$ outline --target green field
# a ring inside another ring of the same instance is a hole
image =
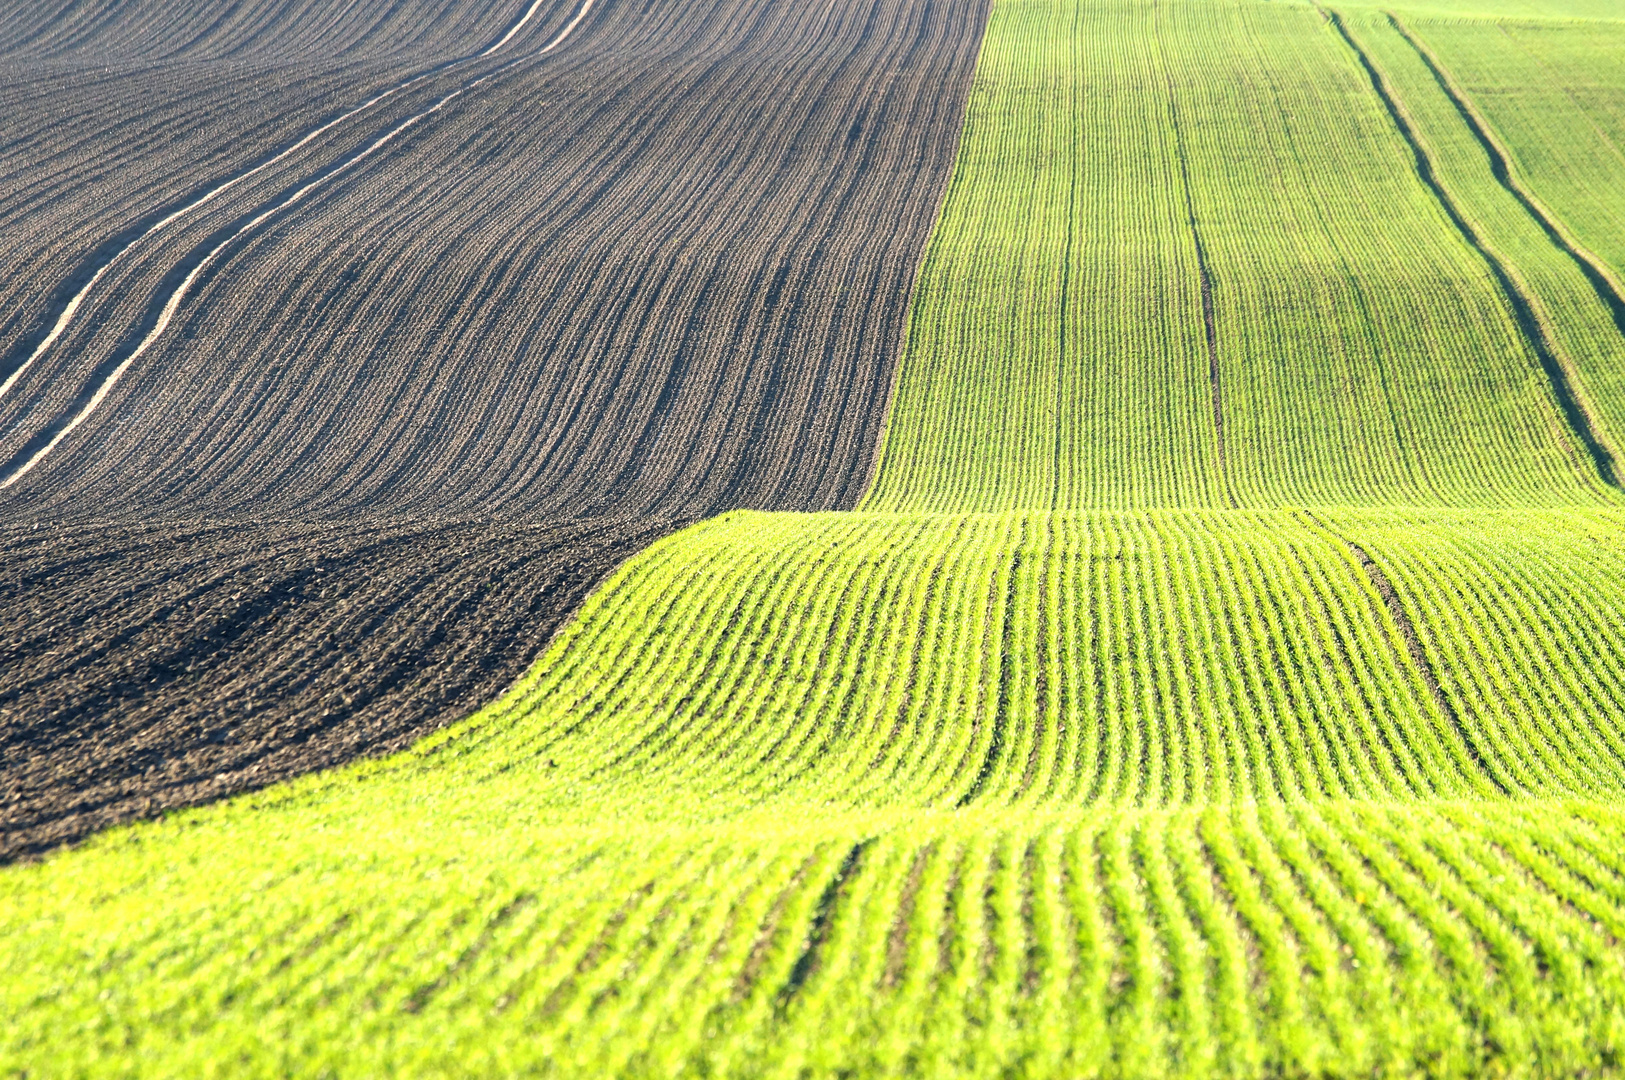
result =
[[[131,828],[0,875],[0,1070],[33,1075],[1090,1076],[1604,1076],[1625,1065],[1625,291],[1625,26],[1601,0],[1331,8],[1269,0],[997,0],[953,177],[921,274],[880,466],[860,512],[804,515],[733,512],[664,539],[619,569],[505,698],[407,752]]]
[[[865,506],[888,510],[1080,509],[1212,505],[1383,505],[1526,506],[1618,501],[1599,475],[1594,452],[1615,458],[1625,423],[1625,339],[1575,261],[1551,243],[1494,175],[1467,126],[1387,17],[1349,13],[1346,41],[1314,7],[1257,0],[1087,4],[1010,0],[997,6],[982,57],[958,167],[921,278],[882,467]],[[1429,185],[1350,39],[1380,72],[1449,205]],[[1574,112],[1565,151],[1592,139],[1583,117],[1607,112],[1606,103]],[[1548,353],[1589,433],[1577,430],[1542,361]],[[1621,67],[1561,55],[1547,63],[1612,74],[1622,89]],[[1589,24],[1567,31],[1578,40],[1625,40],[1623,25],[1597,36]],[[1554,183],[1553,204],[1589,212],[1570,187]],[[1520,302],[1539,320],[1538,345],[1519,323]],[[1213,333],[1211,353],[1203,307],[1206,280]],[[1603,175],[1617,187],[1625,160]],[[1442,39],[1466,39],[1452,23]]]
[[[1617,512],[1216,512],[1026,515],[729,515],[661,542],[606,584],[512,696],[410,753],[124,832],[7,878],[8,1050],[16,1067],[48,1051],[63,1070],[232,1073],[546,1070],[578,1075],[837,1071],[1044,1075],[1409,1070],[1479,1076],[1488,1059],[1566,1075],[1609,1063],[1623,1000],[1625,734],[1605,722],[1625,692],[1625,666],[1608,634],[1625,613],[1625,516]],[[1403,625],[1347,539],[1352,537],[1403,601]]]

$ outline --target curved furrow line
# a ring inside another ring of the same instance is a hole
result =
[[[1398,15],[1385,13],[1391,26],[1419,56],[1489,159],[1493,177],[1538,225],[1553,245],[1574,262],[1594,291],[1621,335],[1625,337],[1625,290],[1596,255],[1577,242],[1556,217],[1533,196],[1512,172],[1507,153],[1476,110],[1457,87],[1436,56],[1412,33]]]
[[[125,253],[177,221],[292,156],[334,128],[425,81],[461,65],[491,55],[507,44],[531,19],[544,0],[534,0],[503,37],[481,53],[446,62],[406,80],[319,125],[268,158],[193,197],[146,226],[119,234],[83,258],[69,279],[89,277],[60,304],[60,310],[39,342],[25,354],[15,354],[0,365],[0,398],[4,397],[40,356],[50,349],[68,328],[86,297]],[[314,185],[359,162],[396,135],[497,73],[493,72],[409,118],[358,155],[352,157],[238,231],[239,235],[300,198]],[[159,315],[159,324],[166,327],[176,305],[201,268],[235,235],[204,256]],[[594,0],[583,0],[576,17],[536,55],[544,55],[563,41],[588,14]],[[8,486],[47,451],[42,451],[19,470],[0,481],[0,487]],[[136,354],[143,351],[160,329],[136,346]],[[90,404],[86,412],[69,422],[68,430],[76,426],[95,404]],[[107,389],[123,371],[107,376]],[[97,405],[103,395],[91,395]]]
[[[752,428],[740,430],[733,438],[741,440],[752,439],[757,437],[752,433],[762,425],[753,425]],[[730,481],[733,476],[738,476],[742,470],[747,470],[747,463],[741,459],[735,464],[729,465]],[[730,379],[730,384],[737,387],[744,388],[749,386],[751,380],[745,379]],[[660,497],[658,493],[658,488],[643,497],[650,499],[655,499]],[[816,295],[812,298],[819,303],[827,303],[826,297]],[[623,216],[617,215],[615,221],[617,226],[628,219]],[[820,405],[821,408],[831,408],[835,403],[833,400],[825,404]],[[581,472],[583,483],[587,480],[591,473]],[[794,312],[788,312],[778,317],[781,318],[791,316]],[[671,220],[670,218],[662,216],[655,219],[658,220]],[[840,381],[844,384],[851,382],[848,378],[844,378]],[[674,493],[672,498],[683,497],[678,493]],[[580,170],[576,170],[572,175],[581,175]],[[821,455],[821,460],[827,460],[827,455]],[[713,347],[708,342],[705,347],[709,349]],[[711,377],[708,370],[704,377],[707,378]],[[786,446],[785,449],[789,451],[795,448]],[[752,404],[752,408],[762,407]],[[890,130],[896,130],[894,124]],[[827,130],[828,121],[824,122]],[[838,430],[838,426],[830,425]],[[748,331],[755,334],[758,331]],[[738,491],[737,485],[733,490]],[[862,149],[862,144],[859,144],[859,148]],[[706,498],[713,497],[707,494]],[[540,475],[545,476],[545,471]],[[809,235],[809,241],[813,238]],[[892,141],[889,137],[887,141]],[[589,458],[593,455],[589,454]],[[586,175],[591,175],[590,172]]]
[[[245,221],[200,255],[195,250],[182,262],[191,266],[165,299],[144,335],[114,366],[93,373],[93,384],[81,392],[70,413],[48,424],[9,460],[0,479],[0,490],[12,486],[37,465],[102,404],[122,375],[163,335],[196,280],[211,267],[220,252],[276,215],[302,201],[311,192],[369,158],[401,134],[442,109],[465,92],[480,84],[484,79],[442,97],[430,108],[412,115],[362,149],[297,189],[289,196]],[[111,263],[105,264],[73,298],[40,346],[0,386],[2,396],[44,350],[53,344],[72,318],[85,294],[96,284]],[[224,185],[160,222],[158,228],[226,190]]]
[[[0,49],[13,63],[59,64],[114,59],[156,63],[179,59],[192,62],[230,60],[246,53],[285,60],[352,55],[358,51],[403,52],[451,37],[483,37],[487,42],[512,24],[488,9],[447,0],[423,0],[407,4],[370,1],[337,3],[315,0],[292,4],[275,0],[230,4],[136,2],[117,5],[77,5],[81,11],[49,13],[36,4],[17,8],[15,23],[33,18],[34,30],[0,30]]]
[[[102,403],[123,374],[162,336],[195,282],[211,266],[222,251],[276,215],[298,203],[327,182],[363,162],[407,130],[435,114],[455,100],[531,56],[508,63],[441,98],[427,109],[413,114],[359,151],[293,191],[290,195],[247,220],[199,256],[195,251],[182,264],[191,263],[190,269],[168,295],[147,332],[114,367],[96,373],[97,383],[80,394],[75,411],[47,426],[13,456],[0,480],[0,489],[8,488],[31,471]],[[333,126],[385,99],[393,91],[376,97],[309,134],[280,155],[214,189],[187,206],[162,219],[138,241],[297,150]],[[83,299],[112,264],[108,261],[71,300],[41,345],[0,385],[1,397],[30,365],[61,335]],[[548,44],[534,55],[541,56],[560,44],[588,13],[593,0],[584,0],[579,14]],[[530,17],[543,0],[536,0],[510,33],[480,56],[488,55],[506,43]],[[399,85],[397,92],[429,76],[425,75]]]

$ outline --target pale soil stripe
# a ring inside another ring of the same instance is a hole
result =
[[[48,334],[21,365],[0,384],[0,399],[4,397],[40,356],[50,349],[70,325],[85,298],[122,256],[143,241],[155,235],[180,218],[204,206],[230,190],[286,159],[331,129],[451,67],[488,56],[502,48],[530,19],[544,0],[533,0],[532,5],[497,43],[481,53],[449,62],[411,78],[318,126],[270,158],[211,189],[193,201],[165,216],[119,249],[70,300]],[[585,0],[579,13],[554,40],[536,55],[548,53],[571,33],[591,9],[593,0]],[[6,487],[33,466],[31,462],[0,485]],[[34,459],[44,456],[42,450]],[[77,426],[78,418],[69,427]]]
[[[498,51],[521,30],[536,12],[544,0],[534,0],[524,15],[497,43],[478,55],[482,58]],[[546,46],[538,51],[537,56],[548,53],[568,37],[590,11],[593,5],[593,0],[586,0],[573,20]]]
[[[406,119],[359,153],[299,189],[282,202],[252,218],[211,249],[172,292],[153,328],[126,359],[113,369],[76,415],[48,442],[0,482],[0,489],[8,488],[31,471],[74,430],[99,407],[122,376],[167,329],[177,309],[197,279],[226,247],[276,214],[303,200],[309,193],[363,161],[414,125],[443,109],[446,105],[527,59],[515,59],[441,98],[433,106]],[[38,355],[58,336],[84,296],[112,263],[102,268],[73,300],[52,334],[0,389],[2,395]],[[580,12],[559,36],[535,55],[548,52],[562,42],[590,10],[593,0],[586,0]],[[400,86],[345,115],[350,116],[426,77],[430,72]],[[282,158],[346,117],[339,117],[281,154]],[[252,174],[246,173],[195,202],[193,208]],[[147,235],[186,212],[181,209],[159,223]],[[529,11],[509,34],[509,38],[531,16]],[[259,171],[279,159],[272,159],[253,171]],[[506,38],[487,53],[506,43]]]

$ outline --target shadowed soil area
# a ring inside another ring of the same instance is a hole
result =
[[[110,822],[240,790],[365,754],[398,749],[425,731],[459,718],[503,689],[605,572],[676,523],[642,522],[570,522],[552,526],[466,524],[289,525],[265,524],[10,527],[0,533],[9,556],[0,572],[0,662],[7,674],[0,695],[0,854],[33,852]]]

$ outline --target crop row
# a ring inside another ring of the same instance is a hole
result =
[[[840,1073],[898,1076],[1141,1076],[1603,1074],[1620,1050],[1625,963],[1615,943],[1625,928],[1625,825],[1614,802],[1272,803],[1151,811],[818,814],[785,806],[700,830],[611,821],[563,826],[494,810],[477,785],[429,783],[415,770],[407,786],[380,775],[345,778],[367,798],[311,790],[115,837],[49,866],[11,870],[4,881],[0,1061],[13,1070],[269,1076],[327,1071],[465,1075],[784,1076]]]
[[[1577,260],[1498,181],[1469,123],[1394,24],[1376,16],[1230,0],[1174,4],[1010,0],[993,13],[954,178],[921,275],[879,477],[864,506],[879,510],[984,511],[1185,505],[1548,505],[1609,501],[1625,334]],[[1585,109],[1570,109],[1564,140],[1586,141]],[[1565,66],[1548,80],[1583,81],[1592,68]]]
[[[1537,1076],[1596,1067],[1617,1051],[1625,1007],[1625,866],[1619,859],[1625,754],[1617,728],[1625,521],[1611,512],[1185,511],[1082,515],[727,515],[659,541],[609,579],[516,690],[475,717],[398,755],[121,831],[0,879],[8,1032],[0,1054],[75,1068],[122,1047],[159,1071],[230,1059],[249,1074],[362,1067],[763,1076],[850,1068],[929,1075],[1089,1073],[1211,1075],[1382,1069],[1473,1076],[1515,1061]]]
[[[1625,692],[1618,626],[1625,606],[1621,520],[1614,513],[1330,511],[1304,514],[1178,511],[1112,515],[732,515],[665,540],[627,566],[580,612],[533,675],[462,738],[499,747],[498,756],[546,755],[583,785],[572,798],[618,811],[650,784],[697,814],[787,797],[843,806],[1160,805],[1275,799],[1459,797],[1503,792],[1602,796],[1625,789],[1625,741],[1614,726]]]

